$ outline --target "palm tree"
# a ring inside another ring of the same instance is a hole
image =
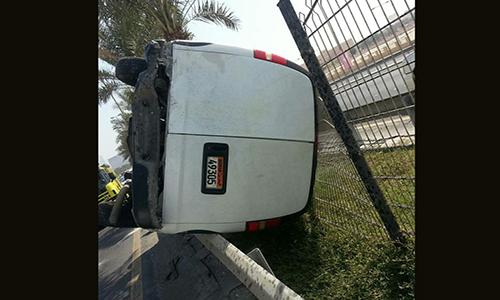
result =
[[[132,115],[131,110],[131,106],[133,99],[133,88],[120,82],[111,72],[104,70],[99,70],[98,79],[99,83],[98,92],[98,103],[99,105],[107,103],[111,99],[114,101],[115,105],[120,111],[119,115],[111,118],[112,129],[118,133],[116,140],[118,146],[116,150],[125,159],[129,159],[130,156],[127,144],[127,137],[129,120]],[[117,93],[120,100],[120,102],[118,102],[113,93]]]
[[[98,77],[98,105],[105,104],[111,99],[113,100],[116,106],[123,115],[124,112],[120,105],[114,96],[114,93],[123,90],[131,89],[130,88],[117,80],[115,76],[111,72],[104,70],[99,70]]]
[[[98,0],[98,35],[99,39],[98,48],[98,57],[114,66],[119,58],[127,56],[144,56],[144,46],[153,39],[163,38],[167,41],[178,39],[191,39],[195,36],[187,27],[190,22],[199,21],[223,26],[232,30],[239,30],[240,21],[229,8],[223,4],[213,0]],[[118,152],[127,159],[129,154],[126,142],[127,138],[128,124],[131,113],[130,105],[133,98],[133,92],[131,88],[124,85],[116,79],[112,73],[100,69],[99,78],[98,104],[103,104],[112,99],[120,110],[120,114],[111,120],[114,129],[117,133]],[[118,103],[113,93],[119,93],[124,101]]]
[[[157,38],[163,38],[168,41],[176,39],[192,39],[194,36],[187,27],[190,22],[197,21],[221,25],[233,30],[239,30],[240,21],[226,5],[213,0],[106,0],[98,0],[99,13],[98,17],[99,57],[110,64],[115,65],[118,59],[125,56],[143,56],[144,46],[150,41]]]
[[[117,133],[116,141],[118,145],[117,150],[120,155],[125,159],[129,159],[130,155],[127,143],[129,121],[132,115],[131,111],[131,107],[133,99],[133,91],[131,88],[127,88],[118,93],[122,100],[119,105],[124,108],[119,115],[111,118],[112,127]]]
[[[147,13],[146,2],[139,0],[98,0],[98,35],[99,39],[98,46],[98,57],[114,66],[118,59],[125,56],[142,56],[145,45],[150,41],[161,36],[161,32],[156,20]]]
[[[195,36],[188,30],[187,25],[192,21],[199,21],[209,23],[213,23],[217,25],[222,25],[233,30],[238,30],[240,21],[228,7],[221,3],[214,1],[204,1],[194,0],[182,1],[160,0],[149,0],[150,6],[147,6],[149,12],[159,23],[163,36],[167,41],[177,39],[191,39]]]

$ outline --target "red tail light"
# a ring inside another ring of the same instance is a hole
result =
[[[266,53],[265,51],[258,50],[254,50],[254,58],[270,61],[275,63],[283,65],[287,65],[287,60],[284,58],[275,54],[270,53]]]
[[[266,224],[265,227],[269,229],[269,228],[273,228],[278,227],[281,223],[281,219],[277,218],[279,219],[273,219],[267,220],[265,224]]]
[[[259,224],[260,222],[256,221],[258,222],[247,222],[246,227],[246,231],[250,232],[254,232],[259,230]]]
[[[259,221],[255,221],[247,222],[246,225],[246,231],[250,232],[254,232],[260,230],[272,228],[279,226],[281,222],[281,219],[277,218],[278,219],[271,219]]]

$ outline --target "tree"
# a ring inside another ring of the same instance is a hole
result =
[[[126,90],[131,88],[125,85],[116,79],[116,77],[111,72],[104,70],[99,70],[98,75],[98,105],[105,104],[111,99],[113,100],[116,106],[122,114],[125,113],[120,105],[114,96],[114,93],[122,90]]]
[[[119,115],[111,118],[111,122],[113,130],[117,133],[116,141],[118,145],[117,150],[120,155],[126,159],[130,159],[130,155],[127,143],[129,120],[132,115],[131,111],[131,107],[133,99],[133,91],[131,88],[127,88],[119,93],[121,99],[123,99],[119,104],[125,109]]]
[[[160,26],[163,36],[167,41],[177,39],[191,39],[195,36],[188,30],[187,25],[192,21],[198,21],[222,25],[230,29],[235,30],[239,28],[240,21],[228,7],[221,3],[214,1],[196,1],[198,0],[184,1],[154,0],[150,0],[148,8],[150,14],[156,18]]]
[[[98,0],[98,6],[99,12],[98,17],[99,57],[110,64],[115,65],[118,59],[125,56],[143,56],[144,46],[153,39],[162,38],[168,41],[176,39],[191,39],[195,36],[189,30],[187,26],[191,21],[199,21],[224,26],[233,30],[238,30],[241,22],[225,4],[212,0]]]
[[[190,22],[197,21],[219,25],[237,31],[241,22],[228,7],[223,4],[213,0],[98,0],[98,12],[98,57],[114,66],[119,58],[127,56],[143,56],[145,45],[153,39],[163,38],[167,41],[178,39],[191,39],[195,36],[187,27]],[[120,110],[120,114],[111,120],[113,128],[118,134],[117,139],[118,146],[117,151],[126,159],[130,157],[127,145],[128,122],[131,115],[131,105],[134,90],[118,81],[112,73],[100,69],[99,76],[98,103],[103,104],[112,99]],[[113,93],[118,93],[124,101],[118,103]]]
[[[161,32],[156,20],[147,13],[147,1],[141,0],[98,0],[98,35],[99,39],[98,46],[98,54],[100,58],[114,66],[119,58],[126,56],[143,56],[144,46],[150,41],[161,36]]]

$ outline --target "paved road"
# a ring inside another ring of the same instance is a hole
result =
[[[99,299],[235,299],[255,299],[248,289],[212,254],[193,235],[185,234],[172,235],[160,234],[142,229],[116,228],[107,227],[99,232],[98,241]]]
[[[404,94],[415,89],[412,72],[414,66],[415,56],[414,50],[410,49],[391,58],[378,63],[354,75],[350,75],[336,82],[332,85],[332,89],[343,111],[348,110],[364,105],[393,97],[398,97],[399,94]],[[404,65],[410,63],[409,67]]]
[[[387,147],[402,146],[409,146],[415,144],[415,128],[409,116],[404,115],[402,116],[394,116],[366,122],[360,123],[354,125],[357,134],[356,138],[362,149],[378,149]],[[320,144],[319,148],[321,153],[331,153],[339,151],[343,152],[344,147],[339,135],[334,129],[330,128],[327,130],[323,131],[318,134],[318,139]]]
[[[409,116],[402,115],[404,116],[394,116],[362,123],[359,123],[354,126],[359,136],[361,147],[382,147],[405,146],[415,144],[415,128]]]

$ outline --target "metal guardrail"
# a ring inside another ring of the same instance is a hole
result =
[[[318,167],[315,191],[315,213],[321,220],[336,227],[341,232],[366,238],[386,239],[388,235],[394,240],[399,240],[399,232],[412,240],[415,233],[415,175],[414,164],[415,142],[415,85],[414,81],[415,53],[415,3],[411,0],[305,0],[305,10],[297,14],[288,0],[281,0],[278,5],[319,92],[318,110],[320,119]]]
[[[269,299],[280,300],[299,300],[303,298],[296,293],[273,275],[241,251],[235,246],[218,234],[195,234],[196,238],[212,253],[240,280],[258,299],[265,300]]]

